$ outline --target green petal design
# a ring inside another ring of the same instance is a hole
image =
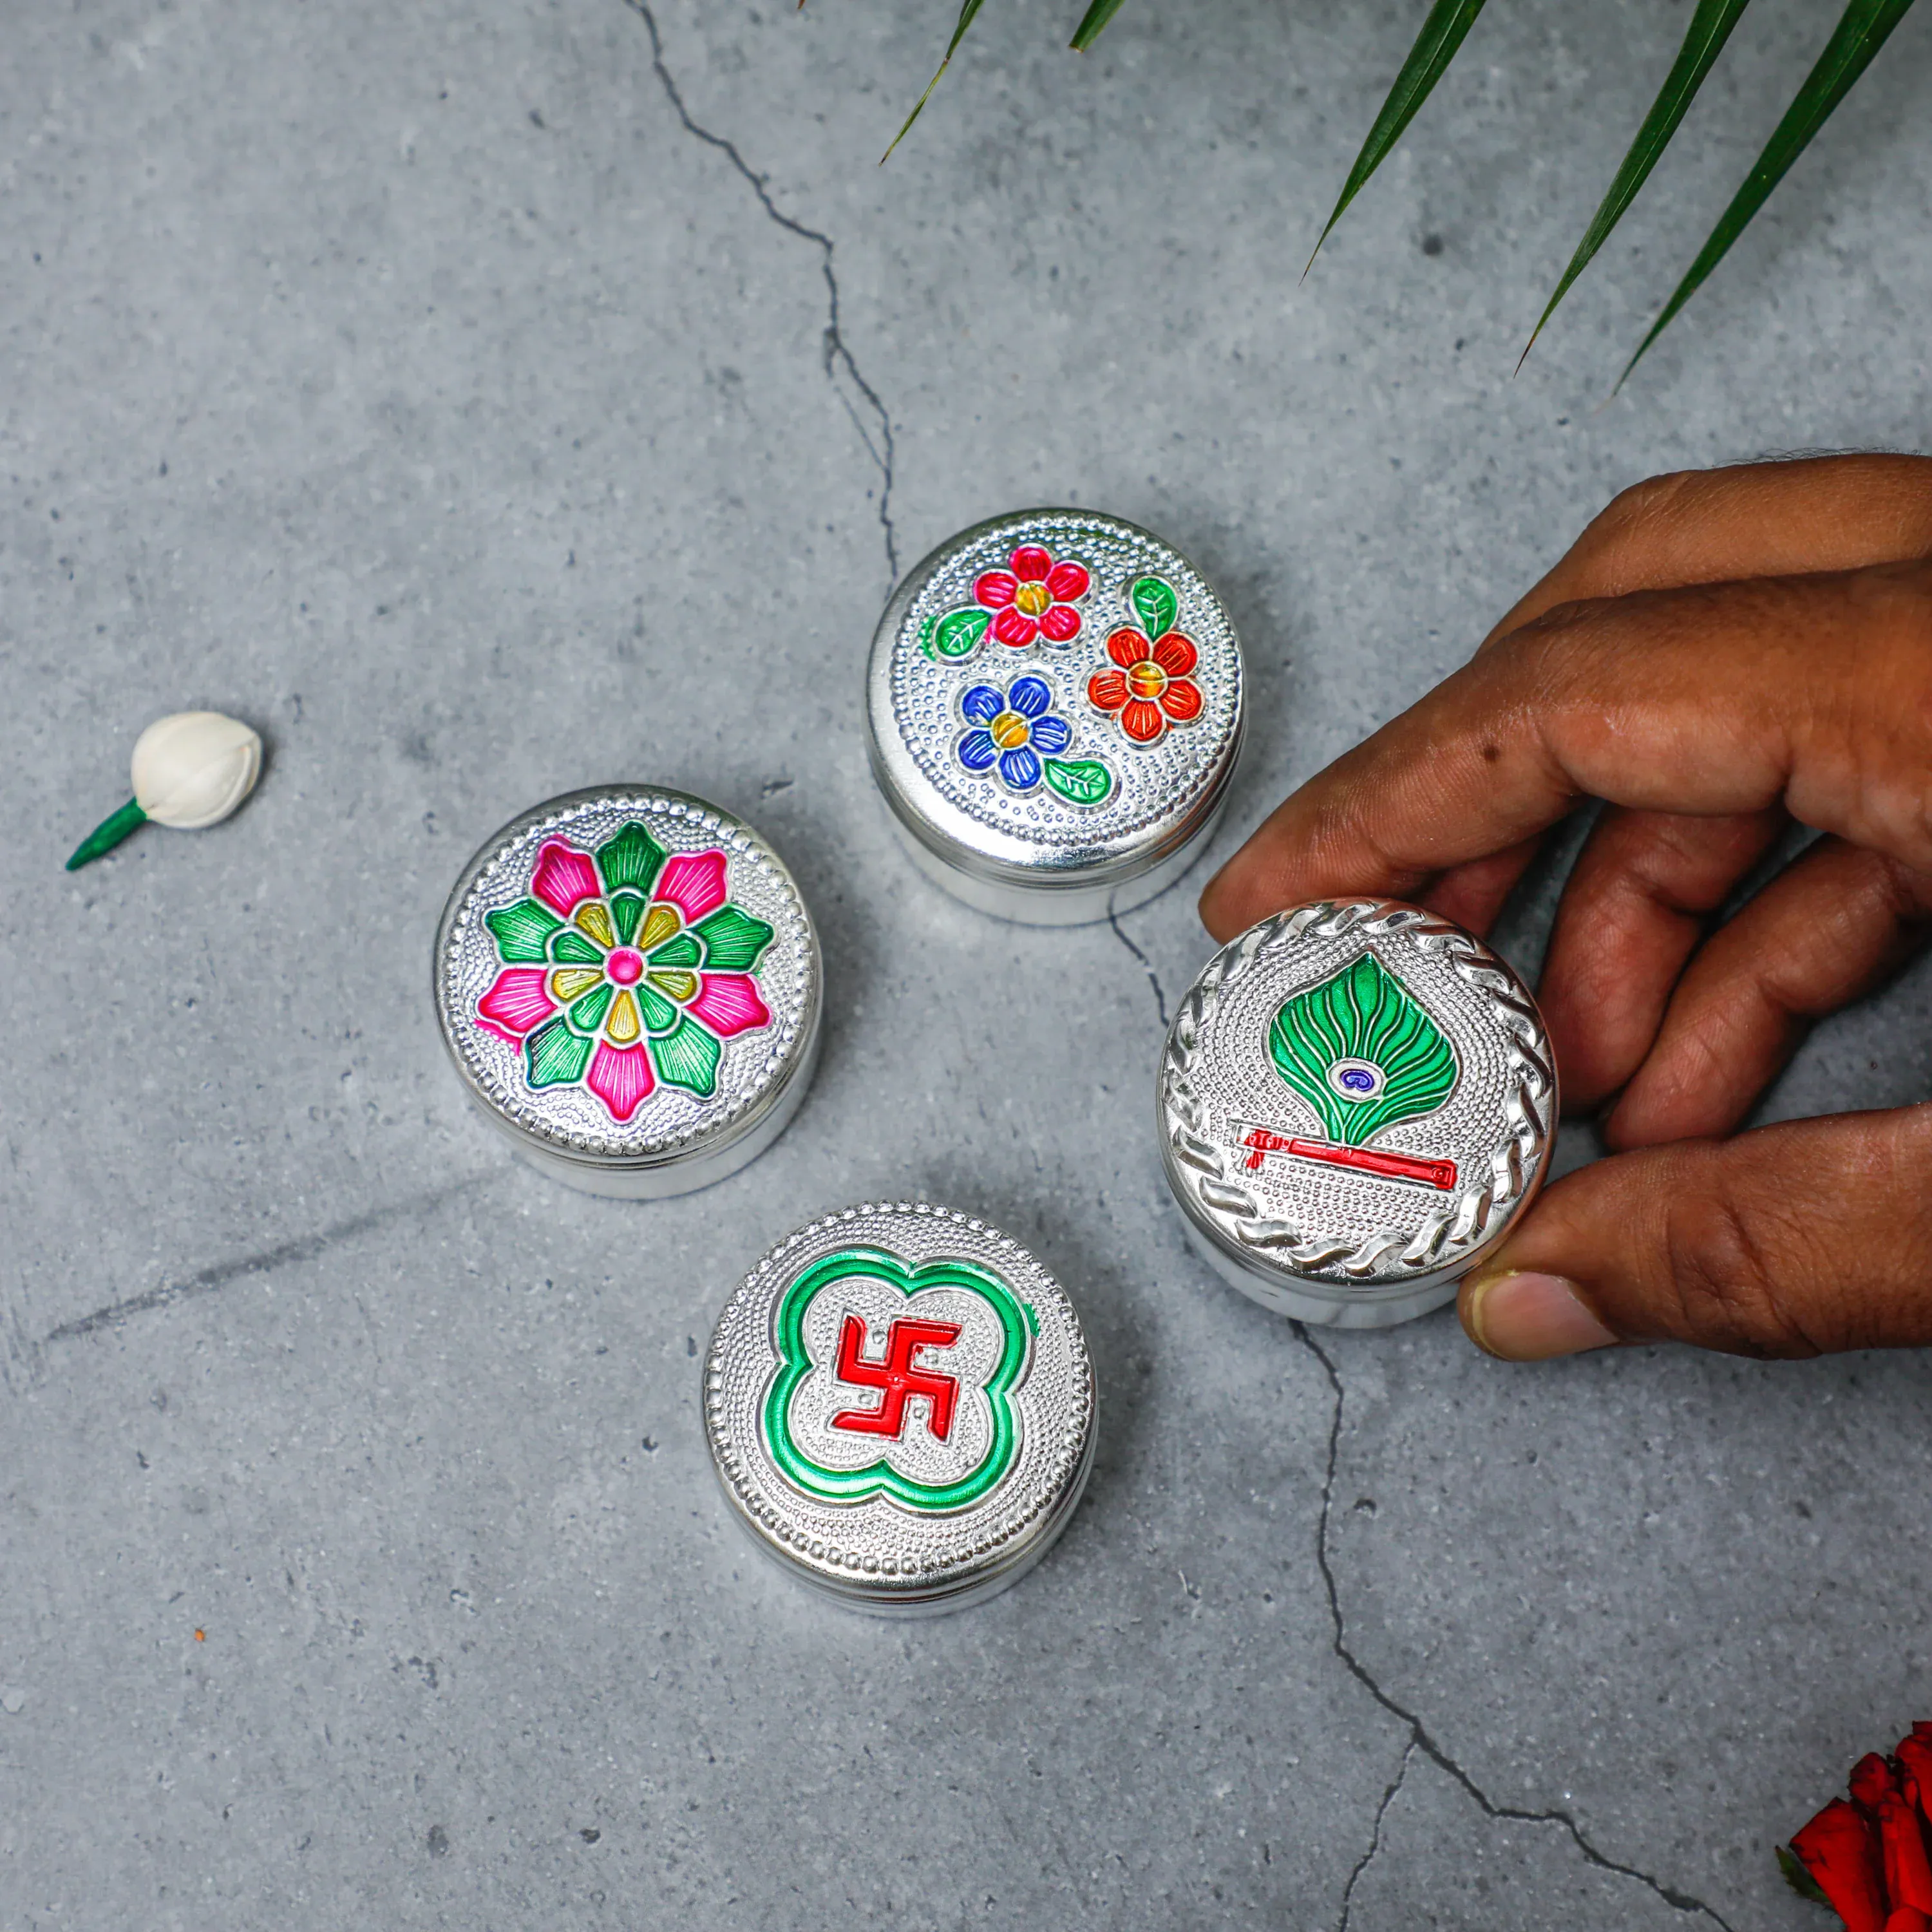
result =
[[[740,971],[751,969],[774,935],[772,926],[746,914],[729,902],[710,914],[692,929],[704,943],[704,965],[717,970]],[[653,964],[677,964],[668,959],[668,946],[654,956]]]
[[[715,1090],[716,1071],[722,1051],[718,1040],[687,1014],[680,1016],[676,1028],[667,1036],[650,1040],[650,1050],[658,1078],[666,1083],[682,1087],[701,1098],[710,1098]]]
[[[527,1039],[525,1047],[529,1084],[536,1088],[575,1082],[582,1078],[592,1054],[595,1041],[572,1032],[562,1014],[553,1016]]]
[[[1098,760],[1064,760],[1048,758],[1043,761],[1045,778],[1052,790],[1077,805],[1094,805],[1106,800],[1114,788],[1114,774],[1105,764]]]
[[[527,898],[513,905],[494,910],[485,914],[485,922],[495,938],[500,957],[506,964],[542,964],[548,960],[546,944],[550,934],[560,928],[563,922],[534,898]]]
[[[929,655],[938,660],[955,663],[970,656],[981,644],[992,620],[992,612],[976,606],[950,612],[922,630],[922,640]]]
[[[566,928],[556,934],[550,944],[550,956],[556,962],[594,965],[601,964],[604,954],[587,938],[573,928]]]
[[[631,945],[646,904],[643,896],[627,891],[614,896],[608,902],[619,943],[626,946]]]
[[[640,982],[632,989],[640,1005],[646,1030],[653,1034],[664,1034],[673,1030],[680,1017],[680,1010],[671,1001],[646,983]]]
[[[1346,1146],[1362,1146],[1385,1127],[1433,1112],[1449,1097],[1460,1076],[1454,1049],[1419,1000],[1371,953],[1365,953],[1349,967],[1289,999],[1277,1012],[1268,1035],[1270,1054],[1280,1076],[1316,1115],[1329,1138]],[[1378,1069],[1384,1082],[1379,1091],[1360,1100],[1349,1099],[1330,1084],[1329,1074],[1338,1061],[1358,1060]]]
[[[667,854],[640,824],[634,820],[628,824],[596,851],[596,862],[608,893],[628,886],[646,893],[664,862]]]
[[[698,940],[688,930],[680,932],[646,956],[652,968],[692,968],[702,964],[704,954]]]
[[[594,1034],[602,1022],[615,995],[615,989],[608,980],[570,1006],[568,1016],[573,1028],[587,1034]]]
[[[1170,585],[1156,576],[1147,576],[1135,580],[1129,593],[1130,601],[1148,639],[1156,640],[1173,628],[1178,616],[1178,596]]]

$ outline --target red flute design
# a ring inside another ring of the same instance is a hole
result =
[[[1267,1154],[1279,1153],[1374,1173],[1385,1177],[1420,1182],[1444,1192],[1453,1190],[1457,1183],[1456,1165],[1450,1160],[1422,1158],[1364,1148],[1356,1148],[1303,1138],[1283,1136],[1258,1127],[1247,1133],[1242,1144],[1250,1150],[1244,1166],[1250,1172],[1259,1171]]]

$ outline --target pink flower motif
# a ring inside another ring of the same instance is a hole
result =
[[[1073,605],[1088,590],[1091,579],[1085,566],[1070,560],[1057,562],[1044,548],[1029,544],[1014,550],[1007,569],[985,572],[975,581],[972,594],[982,608],[994,612],[992,633],[1003,644],[1022,649],[1042,635],[1056,645],[1066,645],[1080,632],[1083,618]]]
[[[614,1120],[627,1124],[661,1083],[709,1099],[715,1093],[724,1040],[770,1024],[772,1016],[752,970],[772,937],[772,928],[729,901],[728,854],[718,849],[670,856],[634,821],[590,854],[558,838],[544,842],[532,874],[529,897],[486,914],[502,968],[475,1009],[478,1025],[522,1048],[526,1081],[532,1088],[579,1084],[596,1094]]]

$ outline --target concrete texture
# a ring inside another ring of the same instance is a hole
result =
[[[911,140],[873,166],[950,26],[950,8],[870,0],[719,9],[680,0],[316,0],[292,8],[86,0],[10,10],[0,82],[0,616],[5,1166],[0,1298],[0,1925],[228,1928],[1280,1924],[1309,1928],[1807,1928],[1770,1858],[1859,1752],[1928,1713],[1927,1364],[1915,1356],[1766,1367],[1658,1350],[1515,1370],[1477,1358],[1447,1314],[1384,1336],[1303,1336],[1222,1287],[1187,1255],[1143,1122],[1164,1010],[1208,951],[1185,886],[1111,929],[1042,933],[989,923],[924,886],[891,848],[860,748],[861,656],[894,571],[967,522],[1022,502],[1091,502],[1158,527],[1216,578],[1250,644],[1256,730],[1222,851],[1286,789],[1443,674],[1616,488],[1648,472],[1800,446],[1910,446],[1932,411],[1928,22],[1916,16],[1718,279],[1615,403],[1609,383],[1816,50],[1815,7],[1754,8],[1676,154],[1517,380],[1514,353],[1666,62],[1684,16],[1666,0],[1498,8],[1305,284],[1306,250],[1420,8],[1130,5],[1089,59],[1060,50],[1076,8],[990,7]],[[828,1205],[926,1191],[1033,1243],[1082,1304],[1102,1376],[1102,1449],[1087,1502],[1047,1564],[995,1604],[917,1627],[881,1627],[821,1606],[755,1559],[715,1496],[698,1430],[695,1357],[718,1303],[765,1244]],[[787,1137],[712,1192],[654,1207],[574,1197],[526,1173],[466,1112],[433,1028],[427,950],[445,890],[474,844],[524,805],[610,776],[686,787],[754,818],[795,867],[822,926],[831,998],[822,1071]],[[199,704],[250,717],[271,746],[259,795],[212,832],[147,832],[79,876],[60,862],[124,791],[128,748],[151,716]],[[1822,1028],[1772,1103],[1782,1113],[1926,1096],[1929,976]],[[1533,965],[1548,881],[1507,936]]]

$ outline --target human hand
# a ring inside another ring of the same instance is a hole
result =
[[[1586,796],[1607,800],[1562,895],[1539,994],[1570,1108],[1598,1111],[1612,1155],[1556,1183],[1460,1292],[1462,1323],[1478,1344],[1508,1360],[1538,1359],[1617,1342],[1669,1339],[1768,1357],[1932,1342],[1932,1104],[1780,1124],[1729,1138],[1816,1020],[1882,984],[1932,930],[1932,459],[1864,455],[1665,476],[1619,496],[1460,671],[1288,798],[1205,889],[1201,916],[1219,940],[1294,902],[1360,893],[1414,901],[1483,933],[1552,825]],[[1795,819],[1825,835],[1726,922],[1711,930],[1712,915]]]

